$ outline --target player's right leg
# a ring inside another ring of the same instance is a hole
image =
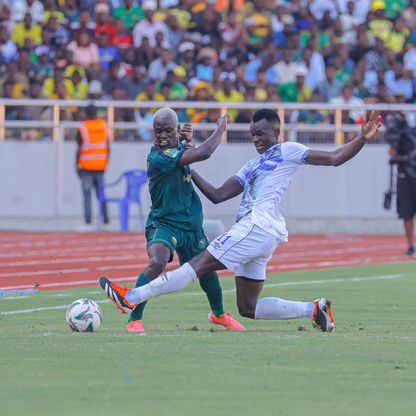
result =
[[[175,248],[177,243],[175,233],[171,230],[167,228],[154,225],[146,227],[147,252],[149,259],[149,264],[137,279],[135,287],[140,287],[145,285],[159,276],[164,270],[168,262],[172,261]],[[143,302],[136,306],[130,315],[126,331],[131,332],[144,333],[143,322],[143,315],[147,302]]]
[[[172,257],[172,251],[167,245],[160,243],[152,243],[147,250],[149,259],[149,263],[148,265],[139,276],[134,287],[140,287],[145,285],[159,276],[164,270],[168,262]],[[143,319],[143,315],[147,302],[143,302],[135,307],[131,313],[129,319],[127,326],[127,332],[134,332],[144,334]]]

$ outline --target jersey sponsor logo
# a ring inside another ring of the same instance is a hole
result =
[[[179,151],[177,148],[168,148],[170,149],[166,149],[162,152],[167,156],[173,158],[174,158],[178,155]]]
[[[183,176],[183,181],[186,182],[190,183],[191,181],[191,174],[188,174]]]

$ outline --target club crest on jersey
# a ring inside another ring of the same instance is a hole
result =
[[[184,182],[186,182],[190,183],[191,181],[191,174],[186,174],[188,175],[184,175],[183,178]]]
[[[180,151],[176,148],[168,148],[170,149],[166,149],[162,152],[166,155],[172,158],[176,157],[179,152]]]
[[[205,248],[207,244],[206,245],[206,241],[205,239],[201,239],[198,244],[198,248],[200,249],[204,249]]]

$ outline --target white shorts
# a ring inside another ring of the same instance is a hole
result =
[[[248,221],[244,221],[237,223],[228,231],[211,242],[207,249],[213,256],[236,275],[259,281],[265,280],[266,276],[266,267],[268,262],[271,258],[279,242],[275,236]]]

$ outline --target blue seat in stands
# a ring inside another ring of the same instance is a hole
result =
[[[102,221],[103,217],[102,208],[104,203],[117,203],[119,207],[120,227],[121,231],[129,231],[129,205],[134,204],[138,205],[139,219],[141,227],[144,230],[144,219],[141,198],[141,190],[148,180],[147,172],[144,170],[130,170],[125,172],[115,181],[101,186],[99,190],[99,225]],[[125,182],[125,195],[119,198],[115,197],[106,197],[106,189],[116,186],[123,181]]]

